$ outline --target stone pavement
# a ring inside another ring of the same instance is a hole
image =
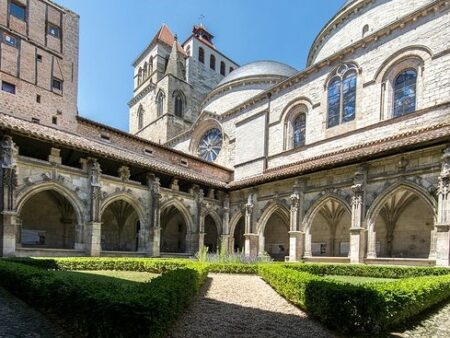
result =
[[[27,305],[27,304],[10,294],[2,288],[0,288],[0,338],[58,338],[69,337],[64,331],[41,314]]]

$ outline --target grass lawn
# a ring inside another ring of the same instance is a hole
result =
[[[337,275],[326,275],[323,277],[343,282],[346,282],[352,284],[374,283],[381,282],[392,282],[397,280],[398,279],[388,278],[383,278],[365,277],[357,276]]]
[[[147,282],[154,278],[159,276],[159,274],[146,272],[134,271],[121,271],[101,270],[85,270],[81,271],[76,271],[76,272],[103,276],[121,279],[136,282]]]

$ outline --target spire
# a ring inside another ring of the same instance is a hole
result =
[[[179,58],[178,52],[178,48],[177,35],[176,36],[175,34],[173,43],[172,45],[172,49],[169,58],[166,70],[166,74],[171,74],[177,78],[184,80],[184,77],[183,72],[181,68],[181,61]]]

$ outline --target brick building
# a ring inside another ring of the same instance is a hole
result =
[[[78,56],[78,15],[47,0],[10,1],[0,0],[0,82],[0,126],[2,134],[2,184],[1,251],[4,256],[52,255],[133,255],[150,256],[192,254],[205,244],[212,250],[244,251],[248,255],[269,255],[276,259],[364,263],[384,263],[450,266],[450,99],[450,2],[445,0],[348,0],[320,31],[310,50],[307,67],[300,71],[275,61],[260,61],[240,66],[218,50],[211,34],[202,24],[182,44],[164,24],[134,63],[134,93],[129,105],[129,134],[78,116],[76,109]]]

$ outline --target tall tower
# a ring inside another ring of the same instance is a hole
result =
[[[216,49],[213,42],[213,35],[209,33],[203,25],[194,26],[192,33],[186,41],[181,45],[166,24],[162,26],[147,47],[134,62],[134,92],[133,97],[129,104],[129,127],[130,133],[155,142],[165,143],[189,128],[193,124],[200,113],[200,105],[210,91],[214,89],[224,76],[239,66]]]
[[[131,133],[156,142],[163,143],[177,135],[186,129],[192,124],[193,116],[190,108],[191,86],[186,81],[186,54],[182,47],[167,26],[163,25],[147,47],[134,63],[134,97],[129,103],[129,125]]]

